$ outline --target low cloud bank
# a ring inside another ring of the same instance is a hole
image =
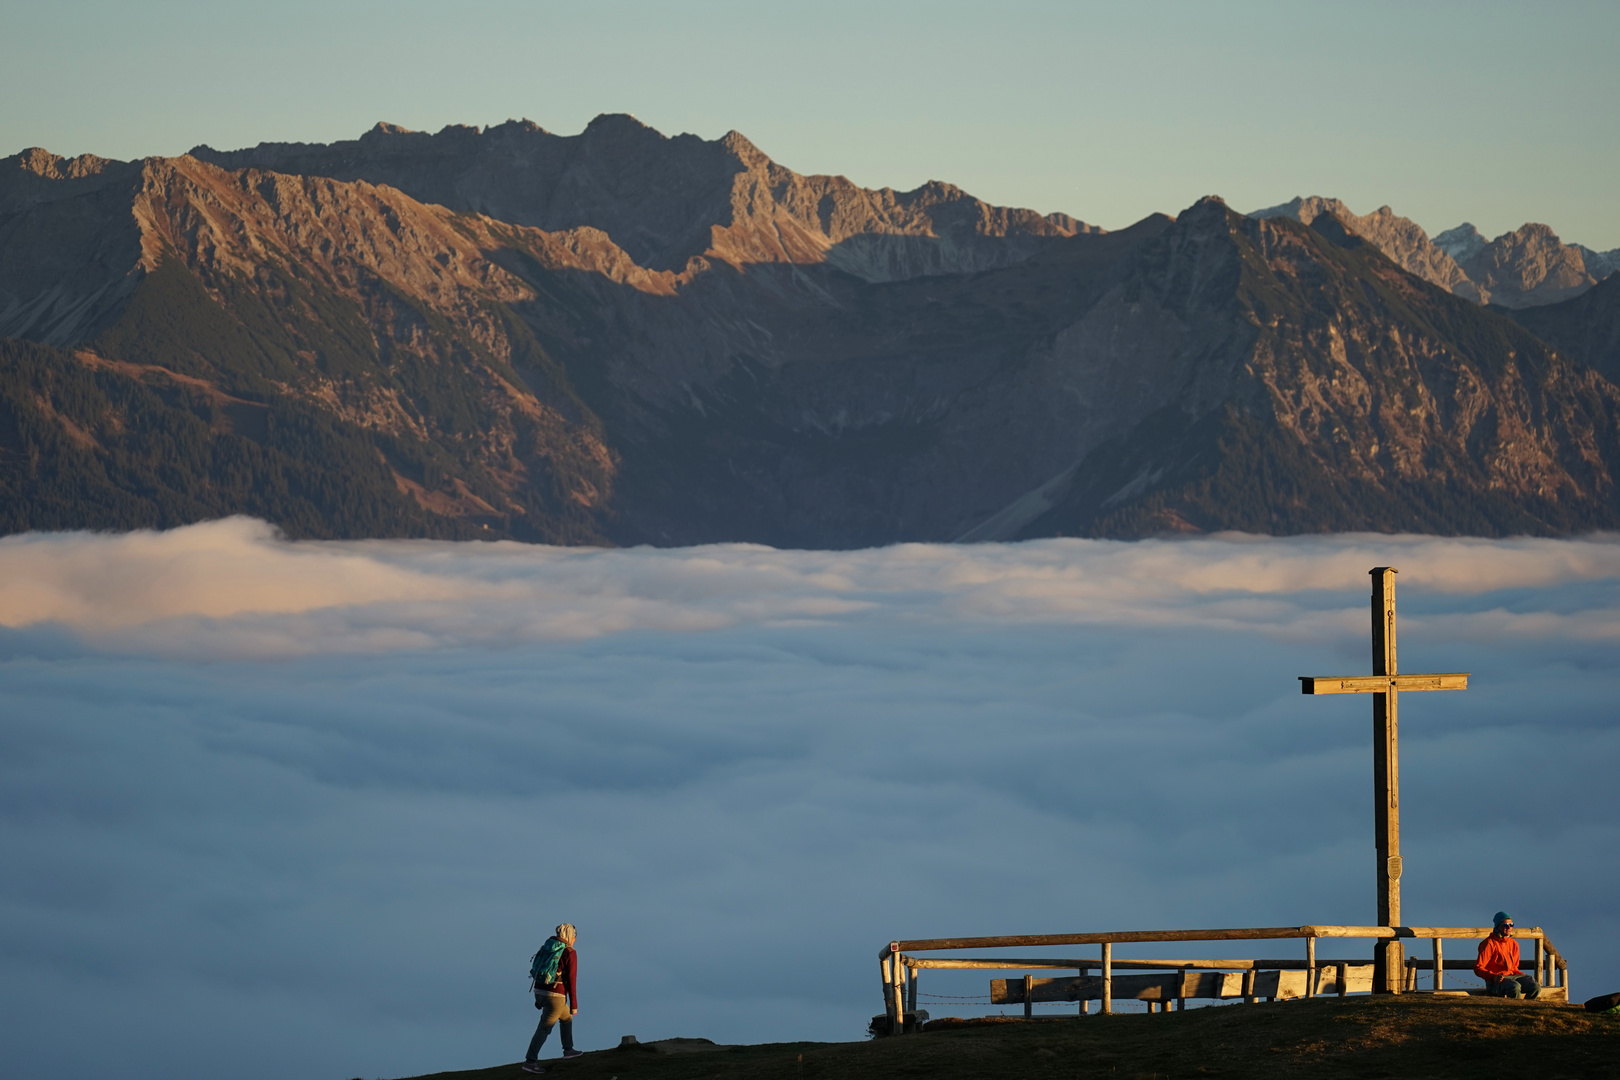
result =
[[[733,1041],[856,1038],[877,1006],[875,948],[894,936],[1371,921],[1373,905],[1367,699],[1300,697],[1295,675],[1366,670],[1368,567],[1400,566],[1403,668],[1475,672],[1469,692],[1415,695],[1402,705],[1406,916],[1417,922],[1475,924],[1500,907],[1547,928],[1574,963],[1577,994],[1620,978],[1611,783],[1619,767],[1620,546],[1611,539],[1500,542],[1370,537],[901,547],[862,552],[781,552],[757,547],[608,551],[418,542],[286,543],[261,524],[236,519],[162,534],[27,536],[0,540],[0,741],[0,1032],[15,1076],[83,1075],[109,1066],[134,1077],[400,1076],[516,1060],[533,1026],[523,971],[551,924],[581,926],[581,1045],[684,1034]],[[923,988],[941,996],[984,994],[987,975],[941,973]],[[942,999],[937,1013],[987,1011]]]
[[[1403,596],[1466,597],[1529,591],[1543,594],[1620,580],[1620,542],[1609,535],[1573,541],[1351,536],[1278,539],[1246,536],[1131,542],[1060,539],[1009,545],[904,545],[853,552],[781,551],[753,545],[617,550],[551,548],[513,543],[452,543],[428,541],[288,542],[262,521],[235,518],[156,534],[34,534],[0,539],[0,627],[64,626],[100,650],[182,657],[272,658],[340,652],[379,652],[582,639],[633,631],[709,631],[737,625],[850,624],[869,618],[1226,627],[1283,637],[1337,635],[1347,629],[1345,597],[1365,588],[1370,565],[1399,563]],[[1500,606],[1464,612],[1474,634],[1546,632],[1546,612],[1524,613]],[[1606,606],[1566,612],[1557,632],[1594,640],[1620,640],[1620,622]]]

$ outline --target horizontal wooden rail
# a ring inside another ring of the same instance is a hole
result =
[[[893,942],[880,952],[880,956],[899,951],[920,951],[979,948],[1033,947],[1080,944],[1125,943],[1143,943],[1183,941],[1242,940],[1299,938],[1307,935],[1301,926],[1275,928],[1141,931],[1076,934],[1000,936],[992,937],[918,939]]]
[[[1376,938],[1461,939],[1483,939],[1495,931],[1493,927],[1385,927],[1316,925],[1301,927],[1302,936],[1315,937]],[[1526,941],[1545,938],[1540,927],[1515,928],[1515,937]]]
[[[1489,927],[1407,927],[1307,925],[1288,927],[1142,931],[897,940],[889,943],[879,953],[880,959],[904,951],[928,951],[976,948],[1005,948],[1114,943],[1150,943],[1304,938],[1475,938],[1488,937],[1494,930]],[[1515,937],[1526,940],[1543,939],[1545,935],[1540,927],[1515,929]]]
[[[1462,970],[1472,971],[1475,964],[1475,960],[1442,960],[1443,967],[1445,971]],[[1432,971],[1435,963],[1431,960],[1408,957],[1406,961],[1406,965],[1421,971]],[[1521,958],[1520,965],[1521,970],[1534,970],[1534,958]]]

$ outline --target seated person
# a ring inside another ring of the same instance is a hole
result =
[[[1495,996],[1532,999],[1538,996],[1540,988],[1534,976],[1520,973],[1520,952],[1518,942],[1512,937],[1513,919],[1507,912],[1498,912],[1494,917],[1494,932],[1480,943],[1474,973],[1484,981],[1489,993]]]

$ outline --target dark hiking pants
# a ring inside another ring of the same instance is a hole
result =
[[[564,994],[536,993],[536,1006],[543,1012],[525,1056],[525,1061],[532,1062],[536,1060],[553,1027],[560,1025],[560,1038],[565,1052],[573,1049],[572,1016]]]

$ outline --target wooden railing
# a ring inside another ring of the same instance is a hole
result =
[[[1373,964],[1343,960],[1316,960],[1316,942],[1321,938],[1429,939],[1433,959],[1407,958],[1399,989],[1417,993],[1417,972],[1431,972],[1431,992],[1445,993],[1444,972],[1473,968],[1473,960],[1444,960],[1444,940],[1485,938],[1493,931],[1488,927],[1399,927],[1309,925],[1293,927],[1118,932],[899,940],[889,942],[879,953],[886,1016],[893,1031],[903,1031],[907,1013],[916,1013],[918,974],[922,969],[1075,970],[1075,977],[994,980],[991,1003],[1023,1003],[1026,1018],[1036,1001],[1076,1001],[1083,1016],[1091,999],[1101,1001],[1101,1014],[1111,1013],[1115,996],[1147,1001],[1149,1008],[1185,1007],[1186,998],[1243,998],[1246,1002],[1372,991]],[[1304,957],[1293,959],[1125,959],[1112,956],[1114,944],[1303,939]],[[1555,996],[1568,1000],[1568,964],[1540,927],[1515,929],[1515,938],[1532,944],[1532,956],[1520,962],[1544,988],[1559,988]],[[960,959],[915,956],[919,952],[1074,945],[1099,945],[1098,958],[982,958]],[[1159,972],[1163,974],[1117,976],[1120,970]]]

